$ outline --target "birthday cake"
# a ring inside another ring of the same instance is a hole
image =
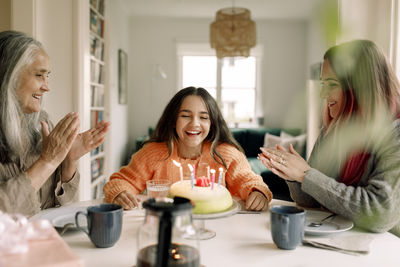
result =
[[[185,180],[177,182],[171,185],[169,192],[169,196],[172,197],[176,196],[188,198],[194,202],[195,206],[193,210],[193,214],[208,214],[222,212],[228,209],[232,206],[233,202],[230,192],[223,186],[216,183],[213,185],[210,184],[207,178],[201,177],[196,179],[196,183],[192,189],[191,180]]]

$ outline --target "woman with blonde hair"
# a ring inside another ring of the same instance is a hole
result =
[[[332,47],[325,54],[321,72],[322,86],[321,96],[324,100],[323,117],[323,127],[307,163],[290,145],[288,152],[279,146],[275,149],[262,149],[259,159],[276,174],[287,181],[292,197],[298,205],[309,207],[322,207],[351,220],[358,226],[376,232],[391,231],[400,237],[400,215],[398,208],[400,201],[400,110],[399,82],[385,56],[373,42],[366,40],[356,40]]]

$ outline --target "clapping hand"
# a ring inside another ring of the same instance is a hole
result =
[[[109,129],[110,123],[105,121],[101,121],[100,123],[96,124],[96,126],[82,133],[78,134],[67,156],[67,160],[76,161],[81,157],[92,150],[99,146],[104,140],[105,135]]]
[[[293,181],[302,182],[304,178],[306,172],[311,168],[305,160],[295,150],[290,143],[289,151],[279,145],[277,145],[276,149],[268,148],[260,148],[262,152],[258,156],[259,160],[275,174],[286,180]]]
[[[47,123],[43,121],[41,122],[42,128],[42,135],[43,139],[42,150],[40,157],[43,161],[52,165],[54,169],[63,161],[70,150],[75,140],[78,135],[79,129],[79,119],[77,113],[69,113],[62,119],[58,123],[50,133],[49,131],[49,127]]]

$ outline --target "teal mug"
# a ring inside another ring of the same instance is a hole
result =
[[[121,234],[122,228],[123,210],[122,206],[115,204],[99,204],[101,205],[91,206],[87,208],[87,213],[80,211],[75,214],[75,222],[78,229],[86,233],[89,237],[93,244],[97,247],[101,248],[105,248],[112,247],[119,239]],[[87,229],[80,226],[78,219],[80,215],[85,216],[87,221]]]
[[[274,206],[270,208],[270,212],[271,234],[274,242],[279,248],[289,250],[295,249],[298,245],[302,243],[304,232],[306,214],[305,210],[294,206]]]

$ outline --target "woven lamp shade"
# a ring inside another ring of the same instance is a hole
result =
[[[216,19],[210,26],[210,39],[211,47],[216,49],[217,58],[230,57],[235,57],[239,56],[248,57],[250,53],[250,49],[256,45],[256,30],[254,21],[251,20],[250,15],[250,11],[245,8],[234,7],[230,8],[224,8],[217,11]]]

